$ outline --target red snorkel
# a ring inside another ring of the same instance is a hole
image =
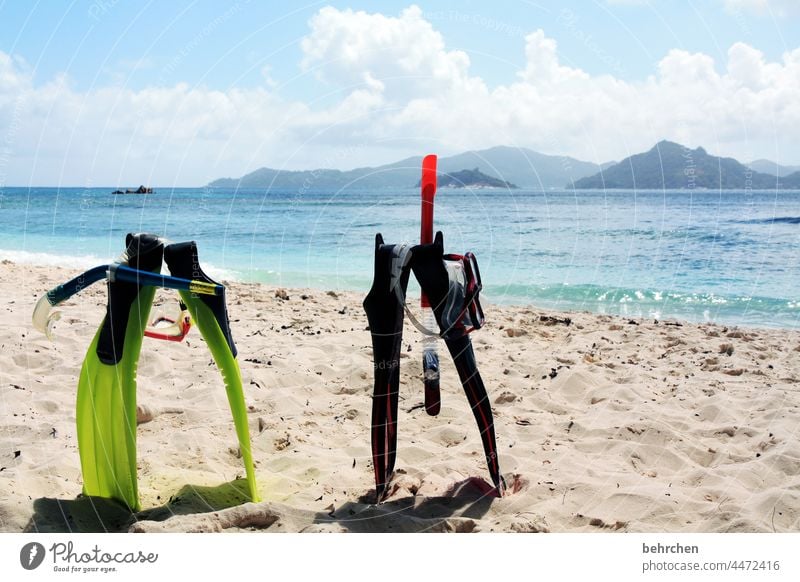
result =
[[[432,154],[424,157],[422,164],[421,191],[421,225],[420,244],[429,244],[433,243],[433,229],[434,201],[437,185],[437,156]],[[423,339],[423,372],[425,391],[425,408],[427,413],[432,416],[436,416],[440,410],[439,363],[436,348],[436,336],[430,336]],[[423,312],[425,324],[428,329],[436,329],[437,324],[429,302],[426,296],[422,292],[420,302]]]

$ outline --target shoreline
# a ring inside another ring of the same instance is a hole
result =
[[[481,302],[492,308],[536,309],[561,313],[566,316],[572,313],[582,313],[643,321],[653,320],[664,321],[677,321],[691,325],[715,325],[760,330],[791,330],[800,331],[800,313],[794,320],[794,324],[779,323],[769,324],[761,322],[735,322],[726,320],[706,321],[679,315],[651,315],[616,313],[586,308],[553,305],[553,300],[541,298],[537,302],[512,296],[512,299],[498,302],[492,301],[491,286],[487,285],[482,294]],[[63,271],[63,275],[54,279],[58,281],[64,281],[87,269],[114,259],[104,260],[93,255],[73,257],[66,255],[53,255],[28,251],[13,251],[29,256],[32,260],[9,259],[0,254],[0,264],[8,264],[37,269],[45,268],[51,271]],[[284,288],[289,289],[326,292],[332,290],[330,285],[315,287],[278,284],[232,276],[238,271],[228,268],[218,268],[212,264],[205,266],[211,277],[225,284],[244,285],[260,285],[268,289]],[[364,289],[336,288],[335,292],[367,295],[369,284],[365,284]],[[614,288],[605,290],[603,294],[614,294],[631,292],[635,295],[643,291]],[[797,303],[793,300],[755,297],[750,300],[764,300]],[[668,292],[667,295],[695,295],[698,293],[678,292]],[[643,292],[661,295],[665,292],[649,290]],[[53,262],[42,261],[43,256],[51,257]],[[68,266],[57,265],[56,261],[66,262]],[[617,304],[626,303],[621,300]]]
[[[502,499],[483,498],[477,483],[488,480],[476,427],[450,360],[442,357],[442,413],[432,418],[417,407],[422,402],[421,335],[406,321],[401,364],[398,459],[392,495],[379,507],[371,504],[374,487],[369,444],[372,383],[371,344],[359,293],[285,288],[288,299],[278,297],[278,287],[230,282],[228,302],[233,336],[238,347],[258,482],[264,502],[224,508],[241,499],[235,479],[243,473],[222,382],[198,333],[194,328],[183,345],[146,339],[139,365],[138,401],[152,417],[138,428],[139,483],[144,511],[134,517],[79,497],[81,484],[74,425],[74,398],[82,357],[104,313],[106,287],[98,283],[66,303],[52,343],[30,327],[30,314],[39,295],[75,273],[3,263],[0,267],[4,325],[0,333],[0,409],[1,423],[0,531],[65,531],[63,512],[71,516],[73,529],[95,528],[97,506],[107,529],[118,531],[448,531],[657,532],[796,531],[800,521],[800,494],[797,490],[800,447],[795,436],[800,414],[800,332],[666,321],[661,322],[536,308],[487,305],[487,326],[472,335],[477,361],[493,406],[502,472],[515,491]],[[175,294],[159,290],[156,303],[174,310]]]

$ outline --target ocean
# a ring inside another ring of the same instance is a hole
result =
[[[555,191],[442,189],[436,195],[435,228],[444,232],[446,252],[474,251],[481,267],[486,303],[531,305],[561,310],[578,310],[659,319],[667,318],[745,326],[800,328],[800,192],[750,191]],[[112,188],[5,188],[0,195],[0,258],[22,263],[65,266],[76,271],[113,260],[123,249],[126,232],[153,232],[174,241],[197,240],[201,261],[212,275],[222,278],[287,286],[366,292],[372,280],[374,234],[381,231],[388,242],[416,241],[419,235],[419,193],[417,189],[380,191],[256,190],[156,189],[156,195],[111,195]]]

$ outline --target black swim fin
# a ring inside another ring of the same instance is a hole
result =
[[[377,500],[381,499],[393,473],[396,456],[397,432],[397,419],[399,396],[399,364],[402,341],[404,308],[400,298],[405,296],[410,272],[407,266],[409,246],[399,245],[385,245],[381,234],[377,234],[375,244],[375,273],[373,285],[363,303],[368,319],[372,339],[374,363],[374,387],[372,409],[371,443],[376,486]],[[402,293],[399,297],[395,289],[398,284]]]
[[[493,482],[500,496],[505,487],[500,471],[491,405],[483,382],[478,370],[471,341],[455,313],[448,310],[448,294],[452,283],[444,263],[443,236],[441,232],[437,232],[433,243],[429,245],[418,245],[413,248],[413,257],[411,264],[414,274],[428,298],[439,325],[441,334],[453,359],[463,387],[479,429],[488,468]]]

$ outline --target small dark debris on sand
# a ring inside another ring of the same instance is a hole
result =
[[[540,318],[540,322],[544,323],[544,324],[549,326],[562,324],[568,326],[572,324],[572,319],[568,317],[559,317],[555,316],[542,315]]]

